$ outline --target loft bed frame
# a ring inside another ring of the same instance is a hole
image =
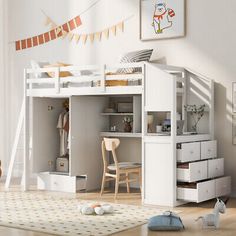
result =
[[[71,103],[75,108],[76,113],[72,113],[71,119],[75,118],[79,120],[78,116],[83,114],[78,112],[80,108],[88,107],[96,116],[90,115],[92,119],[99,120],[104,119],[100,113],[107,103],[106,96],[96,96],[99,95],[118,95],[125,97],[125,95],[140,97],[141,106],[139,107],[141,115],[140,120],[141,132],[129,134],[125,133],[121,133],[115,137],[136,138],[141,138],[141,150],[142,162],[144,166],[142,175],[144,179],[143,183],[146,185],[142,197],[144,203],[148,204],[173,206],[178,205],[176,192],[177,188],[176,181],[176,143],[182,143],[197,142],[214,139],[214,81],[186,68],[145,62],[141,62],[99,66],[95,65],[56,67],[35,69],[25,69],[25,104],[24,115],[26,116],[24,133],[30,135],[29,119],[30,121],[30,107],[37,106],[34,110],[37,111],[35,117],[43,122],[40,118],[44,115],[43,112],[49,112],[47,100],[58,100],[56,98],[69,98]],[[201,105],[202,103],[206,104],[207,119],[202,127],[205,133],[194,135],[180,135],[176,134],[177,129],[176,118],[177,107],[182,113],[182,120],[186,120],[184,130],[186,130],[191,123],[187,124],[188,114],[184,109],[184,105],[189,104]],[[161,112],[171,112],[171,131],[169,136],[160,136],[154,132],[149,132],[147,128],[148,120],[147,122],[148,115]],[[23,182],[25,191],[29,188],[29,160],[30,148],[29,141],[31,136],[25,134],[25,153],[24,180]],[[76,159],[71,156],[72,168],[69,178],[79,175],[78,164],[78,156],[76,152]],[[94,128],[92,132],[96,132],[96,137],[107,136],[114,137],[115,133],[107,132],[101,132],[99,124],[94,122]],[[168,154],[164,152],[157,157],[164,159],[156,165],[157,156],[152,156],[154,146],[158,152],[162,150],[162,146],[166,146],[163,150],[168,150]],[[100,147],[96,145],[96,150],[93,158],[100,163]],[[49,72],[53,73],[53,78],[46,77],[39,78],[35,75]],[[129,69],[135,68],[136,73],[116,73],[122,69]],[[153,190],[157,180],[160,180],[162,189]],[[60,72],[70,72],[72,76],[64,77],[60,77]],[[160,169],[151,171],[145,168],[154,167]],[[169,164],[168,168],[162,163],[166,163],[168,158]],[[159,197],[161,192],[165,193],[163,199]],[[83,71],[88,71],[93,73],[85,75]],[[159,173],[163,175],[158,179],[156,175]],[[29,97],[34,97],[31,104],[29,100]],[[75,152],[80,151],[80,148],[75,147]],[[163,181],[163,176],[168,174],[165,179],[165,184]],[[81,95],[97,95],[86,97]],[[34,122],[38,128],[38,120]],[[79,132],[75,129],[76,136]],[[96,104],[99,99],[99,106]],[[77,124],[75,121],[70,124]],[[153,185],[148,184],[154,181]],[[87,160],[84,155],[80,155]],[[96,170],[98,166],[93,166]],[[96,111],[92,108],[96,107]],[[41,151],[37,154],[41,155]]]

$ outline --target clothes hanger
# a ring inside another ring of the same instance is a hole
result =
[[[62,103],[64,104],[62,104],[64,109],[68,112],[69,110],[69,99],[67,99]]]

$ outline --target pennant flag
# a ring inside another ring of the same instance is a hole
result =
[[[75,33],[74,38],[76,43],[78,43],[80,39],[80,35],[76,34]]]
[[[62,33],[62,39],[65,39],[68,34],[69,33],[63,30]]]
[[[102,32],[99,32],[95,33],[95,38],[99,41],[101,41]]]
[[[57,26],[55,23],[51,22],[50,30],[51,29],[52,30],[58,27]]]
[[[103,34],[107,40],[109,37],[109,29],[105,29],[103,32]]]
[[[70,32],[68,33],[69,37],[69,39],[71,42],[74,36],[74,34]]]
[[[95,42],[94,41],[94,33],[91,33],[89,36],[91,43]]]
[[[49,26],[47,25],[51,24],[51,19],[48,17],[46,17],[45,24],[44,22],[45,26]]]
[[[116,25],[115,25],[110,28],[110,29],[113,34],[116,35]]]
[[[121,22],[117,24],[117,28],[121,30],[123,33],[124,29],[124,21]]]
[[[86,43],[87,39],[87,34],[83,34],[85,35],[81,35],[82,40],[84,44]]]

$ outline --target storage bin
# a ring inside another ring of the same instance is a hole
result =
[[[56,171],[59,172],[69,172],[69,158],[64,157],[60,157],[56,159]]]

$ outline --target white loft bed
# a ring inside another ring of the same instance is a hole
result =
[[[128,139],[135,138],[134,142],[139,145],[142,159],[144,192],[142,198],[144,203],[149,204],[174,206],[178,204],[177,200],[192,200],[196,202],[202,201],[194,195],[202,191],[201,186],[188,196],[179,197],[177,191],[176,160],[177,144],[196,145],[206,142],[209,146],[214,140],[214,82],[207,78],[186,68],[142,62],[97,66],[92,65],[82,66],[71,66],[55,68],[25,69],[25,92],[26,104],[25,115],[26,119],[25,128],[25,134],[30,134],[30,126],[33,130],[33,159],[37,159],[34,172],[39,174],[45,189],[50,189],[52,186],[45,186],[56,176],[51,176],[47,173],[40,176],[40,173],[47,171],[48,163],[55,155],[57,149],[53,150],[51,142],[56,140],[55,135],[45,137],[44,131],[52,129],[50,124],[55,121],[58,112],[61,108],[60,98],[69,98],[70,102],[71,136],[73,141],[71,145],[70,166],[69,176],[57,178],[58,184],[67,183],[76,184],[76,176],[84,175],[84,168],[88,169],[90,177],[90,189],[99,188],[101,175],[97,168],[101,164],[100,145],[99,141],[101,136],[118,137]],[[132,96],[137,103],[138,116],[135,116],[137,130],[130,134],[106,132],[108,116],[102,113],[108,102],[108,97],[120,97]],[[184,131],[192,124],[187,122],[189,116],[184,109],[184,105],[189,104],[201,105],[206,103],[206,120],[202,120],[200,134],[196,135],[176,135],[176,112],[180,111],[185,124]],[[149,133],[147,129],[147,115],[152,114],[157,114],[161,112],[171,112],[171,132],[169,136],[160,136],[154,132]],[[30,151],[29,141],[32,137],[25,135],[25,189],[28,188],[29,155]],[[54,78],[35,78],[36,73],[54,72]],[[133,68],[138,69],[137,73],[114,73],[120,68]],[[230,181],[226,180],[227,189],[223,189],[217,196],[222,196],[230,192]],[[32,128],[26,120],[30,120],[29,114],[30,105],[33,111]],[[89,142],[91,149],[89,153],[81,151]],[[60,77],[60,72],[69,72],[74,76]],[[212,195],[202,199],[206,200],[216,196],[212,189]],[[89,75],[83,75],[84,70],[93,72]],[[211,185],[216,181],[224,181],[224,179],[211,180]],[[181,188],[186,195],[191,191]],[[29,103],[29,97],[33,97],[33,102]],[[50,104],[55,110],[47,109]],[[88,134],[88,129],[90,134],[83,137],[84,133]],[[219,188],[225,184],[219,183]],[[204,178],[204,183],[209,184]],[[42,150],[46,153],[42,156]],[[93,161],[88,163],[91,157]],[[79,96],[81,95],[92,95],[90,96]]]
[[[127,64],[107,65],[98,66],[96,65],[73,66],[32,69],[25,69],[25,79],[27,94],[27,96],[54,96],[58,97],[61,96],[80,95],[105,94],[141,94],[143,89],[144,73],[144,63],[125,63]],[[132,69],[137,72],[131,73],[120,73],[116,71],[122,68],[127,70]],[[70,76],[64,77],[60,77],[61,72],[70,73]],[[42,78],[38,78],[38,74],[46,75]],[[53,77],[46,76],[49,72]],[[83,75],[85,70],[88,75]]]

